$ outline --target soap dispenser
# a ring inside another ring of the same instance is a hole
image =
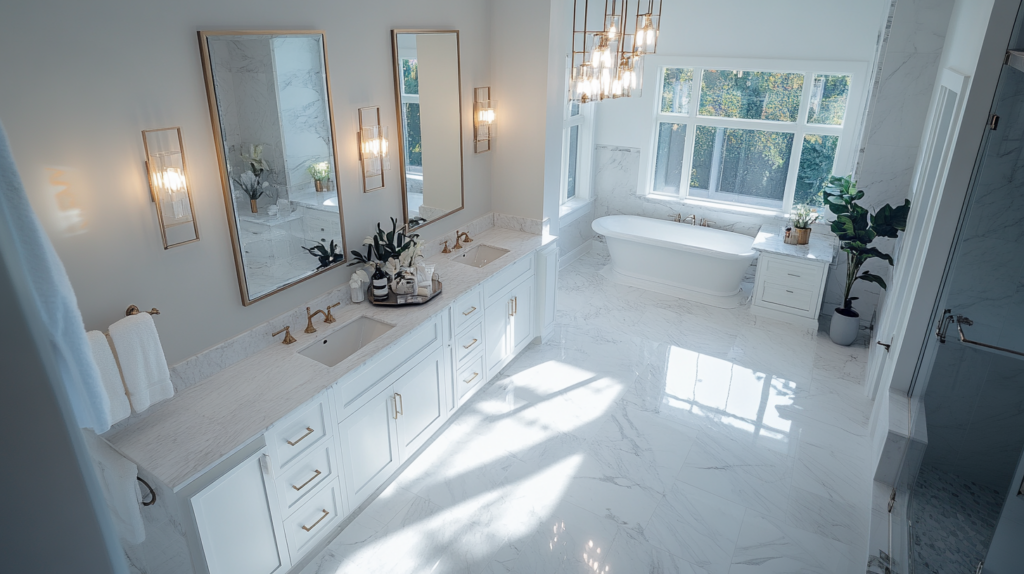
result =
[[[372,277],[373,295],[375,301],[387,301],[389,293],[388,280],[388,275],[382,268],[379,262],[376,265],[376,269]]]

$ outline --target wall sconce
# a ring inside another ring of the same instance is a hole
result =
[[[474,89],[474,153],[483,153],[491,151],[491,141],[496,137],[496,116],[495,112],[496,102],[490,99],[490,87],[483,87]]]
[[[358,109],[359,129],[359,149],[363,175],[364,192],[368,192],[385,187],[384,171],[390,169],[388,132],[386,127],[380,125],[380,118],[379,107],[366,107]]]
[[[142,131],[151,196],[156,206],[159,225],[165,249],[200,240],[198,231],[184,157],[183,142],[180,127],[158,129]]]

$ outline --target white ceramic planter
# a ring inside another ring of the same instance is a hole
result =
[[[860,328],[859,313],[856,317],[851,317],[841,314],[838,308],[833,313],[830,328],[830,337],[833,342],[837,344],[847,346],[851,344],[856,340]]]

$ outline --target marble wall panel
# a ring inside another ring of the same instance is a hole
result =
[[[597,235],[592,228],[592,223],[595,218],[595,202],[591,202],[583,208],[584,212],[568,223],[559,225],[558,242],[559,256],[563,258],[581,247],[589,241],[595,239]]]

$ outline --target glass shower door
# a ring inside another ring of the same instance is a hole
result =
[[[1004,65],[993,105],[993,114],[998,117],[996,128],[987,132],[961,218],[954,249],[932,319],[935,332],[924,348],[911,390],[911,440],[896,489],[905,493],[907,532],[897,532],[895,516],[892,548],[893,556],[909,556],[908,564],[893,564],[895,572],[931,573],[935,572],[976,573],[991,544],[999,514],[1008,496],[1016,495],[1015,474],[1024,443],[1024,357],[1015,353],[1024,350],[1024,72]]]

